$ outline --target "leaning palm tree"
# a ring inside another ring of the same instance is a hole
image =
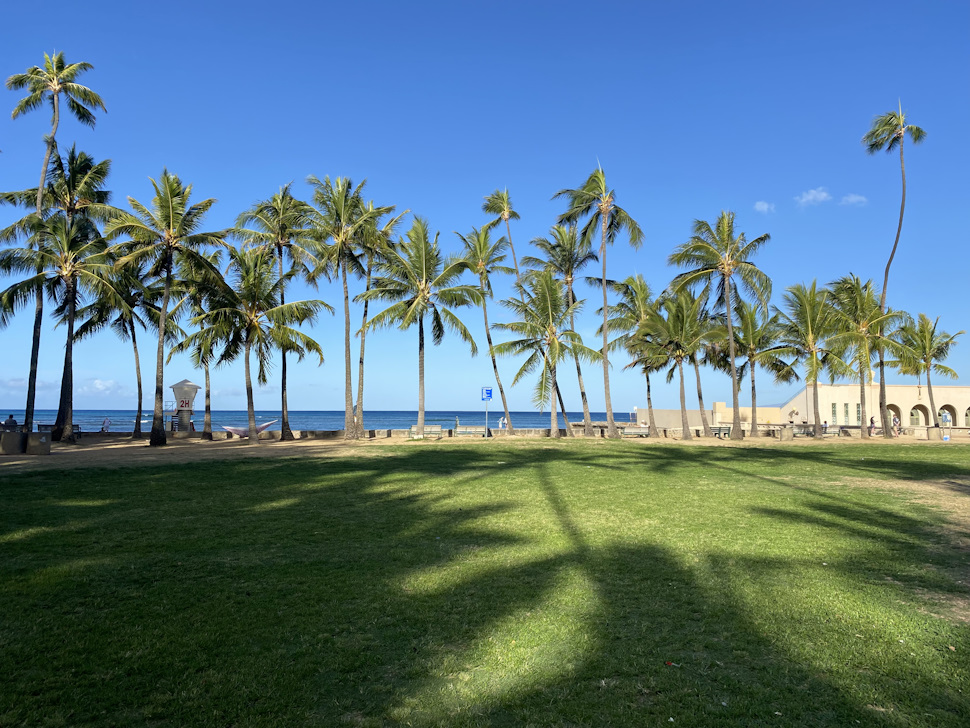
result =
[[[243,355],[249,430],[248,444],[257,445],[259,441],[256,428],[251,369],[251,354],[256,353],[258,366],[257,377],[258,384],[266,384],[272,363],[272,354],[276,349],[294,353],[301,359],[308,353],[317,354],[321,365],[324,360],[322,350],[318,343],[294,327],[300,324],[313,323],[321,310],[334,310],[320,299],[287,303],[281,303],[281,295],[287,276],[292,277],[293,269],[281,281],[278,277],[274,257],[271,252],[260,248],[239,249],[229,248],[230,259],[227,271],[227,285],[215,291],[209,301],[209,310],[193,318],[192,323],[200,328],[180,345],[185,350],[206,350],[211,343],[223,346],[217,363],[223,364]]]
[[[725,313],[732,385],[733,417],[731,439],[742,439],[739,404],[739,384],[736,363],[736,352],[732,316],[738,295],[733,280],[736,275],[743,289],[765,306],[770,296],[771,284],[769,278],[750,260],[757,251],[770,240],[770,235],[764,234],[749,242],[743,232],[735,234],[733,212],[722,211],[714,227],[704,220],[695,220],[692,237],[677,248],[667,261],[671,264],[691,269],[676,276],[672,285],[678,290],[699,282],[709,288],[713,283],[716,290],[715,303]]]
[[[46,288],[52,299],[59,301],[57,315],[66,323],[67,335],[61,385],[60,403],[52,435],[53,440],[75,441],[73,430],[73,348],[77,307],[80,296],[87,291],[95,295],[104,294],[107,287],[105,276],[112,269],[112,262],[106,252],[106,242],[84,219],[69,223],[65,216],[59,215],[46,221],[35,217],[33,240],[36,244],[32,247],[7,249],[0,252],[0,271],[7,272],[27,273],[28,277],[6,289],[0,296],[0,326],[6,325],[9,313],[28,301],[39,287]]]
[[[318,261],[308,249],[312,244],[312,237],[309,225],[313,210],[311,206],[293,196],[290,190],[291,184],[287,184],[269,199],[256,202],[236,219],[237,234],[241,236],[247,246],[264,248],[271,251],[277,261],[279,281],[284,281],[284,258],[288,259],[290,265],[295,266],[308,278],[312,269],[316,267]],[[293,440],[294,436],[289,424],[287,394],[287,367],[285,349],[280,355],[281,371],[281,440]],[[285,289],[280,289],[280,303],[285,305]]]
[[[487,313],[487,300],[493,296],[490,275],[495,273],[510,274],[514,270],[500,264],[505,260],[504,250],[509,244],[504,236],[492,243],[488,227],[473,228],[467,236],[455,233],[464,245],[465,260],[466,268],[479,277],[479,283],[485,331],[494,374],[504,409],[507,435],[515,435],[505,392],[499,373]]]
[[[550,270],[565,283],[569,304],[575,302],[574,284],[580,271],[588,264],[597,260],[596,254],[592,252],[589,240],[580,238],[575,225],[567,226],[557,225],[550,229],[551,239],[538,237],[531,242],[544,254],[544,259],[528,256],[523,258],[523,264],[537,268]],[[576,356],[575,361],[584,418],[584,436],[591,437],[593,433],[590,411],[581,369],[580,359]],[[575,331],[575,321],[571,318],[570,327]]]
[[[67,64],[61,51],[52,55],[45,54],[44,67],[33,66],[24,73],[11,75],[6,81],[6,88],[13,90],[26,89],[28,93],[15,107],[12,113],[14,119],[41,106],[48,100],[52,109],[52,124],[50,133],[45,137],[45,154],[35,200],[35,214],[40,218],[43,213],[43,199],[49,162],[56,143],[56,135],[60,120],[60,100],[63,93],[70,114],[83,124],[93,127],[96,123],[92,108],[106,109],[99,95],[87,87],[77,83],[76,78],[94,66],[85,62]],[[32,430],[41,331],[43,319],[43,293],[39,287],[35,292],[35,312],[27,397],[25,410],[24,431]]]
[[[481,295],[476,287],[458,282],[466,266],[462,258],[444,258],[438,244],[438,232],[431,240],[427,221],[416,216],[405,238],[379,262],[377,268],[379,275],[373,282],[371,290],[362,295],[363,300],[379,300],[392,302],[390,306],[373,317],[367,326],[374,328],[381,328],[395,325],[402,330],[418,325],[418,412],[417,435],[420,439],[424,434],[425,395],[424,378],[425,336],[424,324],[426,316],[430,315],[433,344],[438,345],[443,339],[446,327],[450,329],[469,345],[473,356],[477,354],[477,347],[468,329],[451,309],[481,303]]]
[[[335,272],[340,276],[343,292],[344,317],[345,409],[345,438],[354,439],[358,430],[354,417],[354,409],[352,379],[350,303],[348,274],[363,278],[365,271],[360,256],[360,239],[362,231],[379,213],[383,208],[368,208],[363,199],[363,190],[366,184],[366,180],[355,187],[349,178],[336,178],[332,180],[326,176],[322,182],[312,175],[306,179],[314,189],[313,198],[314,212],[311,219],[311,224],[319,246],[316,256],[321,260],[325,268]]]
[[[896,235],[885,270],[883,286],[880,297],[880,312],[885,313],[890,268],[897,249],[902,227],[906,197],[906,182],[904,158],[904,141],[907,134],[914,145],[922,142],[926,135],[923,129],[914,125],[908,125],[900,103],[898,111],[890,111],[874,118],[869,130],[862,139],[868,153],[873,154],[884,149],[891,154],[898,145],[899,152],[902,182],[901,203]],[[884,355],[882,349],[878,349],[880,380],[880,415],[883,421],[888,421],[887,400],[884,370]],[[891,437],[890,428],[884,428],[884,436]]]
[[[485,201],[482,206],[482,211],[490,215],[496,215],[495,219],[486,225],[484,229],[489,230],[502,222],[506,224],[508,244],[512,255],[517,284],[521,285],[521,277],[512,239],[510,224],[510,220],[520,220],[520,215],[513,209],[508,189],[501,190],[497,189],[492,193],[485,197]]]
[[[195,204],[190,204],[192,185],[184,185],[177,176],[164,169],[160,179],[151,181],[155,194],[150,208],[131,197],[127,198],[135,213],[120,213],[105,226],[105,235],[110,238],[125,237],[129,240],[112,247],[124,256],[118,261],[121,266],[144,260],[150,262],[149,275],[163,278],[163,290],[159,315],[154,407],[150,446],[164,446],[167,441],[164,426],[163,398],[164,354],[169,301],[172,288],[174,267],[183,258],[200,268],[208,267],[213,276],[219,274],[200,252],[208,246],[224,247],[227,231],[199,232],[205,215],[217,200],[210,198]]]
[[[736,340],[735,347],[746,360],[739,368],[739,377],[749,373],[751,386],[751,437],[758,437],[757,393],[756,386],[756,370],[759,366],[773,374],[776,382],[789,382],[798,378],[793,366],[781,357],[790,353],[788,347],[781,342],[782,334],[780,316],[776,313],[768,314],[762,306],[745,301],[739,301],[734,312],[739,325],[734,330]]]
[[[955,380],[958,376],[954,370],[939,363],[947,358],[958,337],[964,334],[963,330],[951,335],[944,331],[938,331],[939,317],[932,321],[925,314],[919,313],[917,321],[907,320],[897,331],[894,338],[900,345],[898,360],[888,362],[906,373],[919,376],[925,373],[927,382],[927,389],[935,427],[939,426],[938,412],[935,405],[931,381],[931,372]]]
[[[496,345],[495,352],[501,355],[525,355],[526,359],[513,380],[513,386],[526,375],[540,369],[540,374],[534,393],[533,401],[541,408],[548,399],[550,406],[550,437],[560,437],[556,405],[557,364],[568,356],[578,356],[593,361],[600,355],[583,345],[580,336],[572,329],[570,321],[582,305],[581,301],[570,302],[563,283],[555,278],[551,269],[531,273],[524,277],[525,286],[519,286],[519,297],[506,299],[502,303],[517,316],[518,321],[494,324],[495,329],[509,332],[521,338]]]
[[[608,311],[606,265],[606,244],[612,244],[621,232],[626,231],[631,245],[637,248],[643,241],[643,233],[637,222],[622,208],[615,204],[616,192],[609,188],[602,168],[598,168],[587,179],[582,186],[576,189],[562,189],[553,198],[565,198],[568,206],[566,211],[558,217],[558,223],[572,225],[589,216],[588,220],[582,230],[582,238],[591,244],[599,228],[600,235],[599,257],[602,264],[603,320],[602,334],[603,338],[602,358],[604,371],[604,391],[607,420],[607,436],[613,438],[620,437],[613,418],[609,381],[608,338]]]

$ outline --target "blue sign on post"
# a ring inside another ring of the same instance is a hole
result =
[[[490,401],[492,398],[492,388],[488,387],[482,387],[482,401]]]

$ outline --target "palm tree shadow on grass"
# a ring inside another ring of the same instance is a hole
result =
[[[0,542],[10,576],[0,589],[15,672],[1,695],[6,710],[38,709],[76,721],[340,725],[642,725],[676,716],[681,725],[750,724],[775,720],[778,711],[787,725],[892,725],[892,717],[876,714],[844,689],[845,674],[827,675],[761,620],[746,601],[745,587],[768,588],[783,576],[786,562],[709,553],[686,565],[683,552],[652,542],[648,531],[618,540],[586,527],[576,499],[575,467],[594,466],[596,454],[551,447],[492,452],[472,447],[429,452],[415,449],[391,457],[205,464],[161,480],[156,471],[127,470],[122,488],[116,481],[101,485],[97,473],[67,480],[32,474],[13,486],[30,505],[15,512],[9,524],[70,526],[73,511],[94,509],[99,515],[84,526]],[[908,687],[879,675],[870,681],[875,697],[965,716],[968,703],[914,667]],[[633,448],[614,467],[638,467],[662,457]],[[27,588],[42,571],[88,559],[89,564]],[[479,492],[484,475],[510,482],[507,493]],[[927,555],[917,546],[899,551],[909,564],[923,563]],[[863,519],[862,512],[830,512],[818,517]],[[851,581],[866,577],[850,563],[843,575]],[[522,509],[529,498],[543,508]]]

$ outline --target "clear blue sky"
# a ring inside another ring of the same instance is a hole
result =
[[[635,252],[623,240],[608,252],[609,273],[615,279],[640,271],[659,292],[676,272],[665,264],[671,250],[688,238],[692,221],[732,209],[749,238],[768,231],[773,239],[756,261],[774,280],[776,303],[786,286],[816,278],[822,284],[849,272],[880,281],[897,223],[900,189],[898,155],[867,156],[860,141],[874,116],[902,104],[908,119],[929,133],[921,147],[907,146],[908,196],[904,229],[888,292],[891,306],[936,317],[948,332],[969,328],[965,302],[970,153],[964,121],[970,117],[970,7],[966,3],[722,2],[642,3],[517,2],[223,3],[169,2],[152,8],[129,2],[99,2],[85,6],[52,0],[41,17],[23,2],[5,8],[0,77],[23,71],[56,49],[95,66],[80,79],[103,96],[108,108],[92,130],[64,117],[57,137],[63,149],[73,141],[96,158],[111,158],[114,203],[127,208],[126,196],[149,202],[152,178],[165,167],[194,185],[195,198],[218,198],[208,220],[212,230],[231,225],[240,211],[292,180],[296,194],[309,196],[306,175],[366,178],[369,198],[428,217],[447,251],[458,250],[454,233],[487,222],[480,208],[483,196],[506,185],[522,218],[511,231],[520,256],[532,238],[546,234],[563,205],[549,200],[558,189],[578,186],[600,162],[619,201],[645,230],[645,245]],[[75,408],[133,408],[134,379],[131,349],[107,332],[75,348]],[[416,408],[416,332],[388,330],[369,337],[366,406],[375,410]],[[494,381],[486,353],[471,360],[464,345],[451,338],[427,356],[428,409],[480,409],[479,388]],[[8,114],[23,93],[0,92],[0,190],[36,186],[50,115],[44,108],[12,122]],[[343,409],[342,327],[339,317],[326,317],[312,330],[328,357],[323,368],[305,362],[289,368],[292,409]],[[29,356],[31,312],[24,311],[1,334],[0,408],[22,409]],[[38,408],[56,407],[65,332],[48,323],[43,333]],[[245,408],[241,365],[213,372],[215,409]],[[618,413],[645,403],[642,375],[622,371],[618,356],[610,386]],[[590,365],[585,374],[593,409],[603,409],[602,370]],[[182,379],[203,380],[186,359],[175,359],[166,371],[166,386]],[[590,289],[580,331],[595,347],[596,293]],[[142,363],[149,406],[155,365],[152,342],[142,338]],[[730,401],[729,380],[707,374],[705,399]],[[797,387],[776,388],[762,375],[759,402],[781,402]],[[531,409],[531,381],[509,389],[513,409]],[[678,407],[676,385],[657,384],[655,406]],[[278,384],[257,390],[256,408],[278,408]],[[970,361],[969,338],[948,362],[962,375]],[[467,310],[466,319],[484,352],[480,311]],[[318,295],[339,309],[339,288],[325,282],[321,287]],[[563,389],[570,409],[580,408],[573,376]],[[519,362],[499,363],[508,386]],[[492,320],[508,319],[497,303],[489,310]],[[0,226],[17,214],[0,207]]]

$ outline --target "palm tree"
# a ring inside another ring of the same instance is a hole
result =
[[[724,310],[727,327],[733,403],[733,424],[730,439],[742,439],[739,405],[739,384],[736,363],[736,352],[732,316],[737,295],[731,280],[737,275],[742,287],[765,305],[770,296],[771,284],[769,278],[749,260],[771,237],[766,233],[748,242],[744,233],[734,234],[734,212],[722,211],[714,227],[704,220],[695,220],[692,237],[677,248],[667,261],[671,264],[691,269],[676,276],[672,285],[677,290],[701,281],[708,287],[716,283],[716,305]]]
[[[897,111],[890,111],[874,118],[868,132],[864,135],[862,142],[866,147],[866,151],[871,155],[884,149],[890,154],[898,147],[899,151],[902,183],[901,202],[898,225],[894,243],[885,269],[883,286],[880,298],[880,311],[886,314],[886,299],[890,268],[896,252],[902,228],[906,197],[906,182],[904,158],[904,141],[907,133],[914,144],[920,144],[927,134],[923,129],[914,125],[907,125],[905,115],[902,111],[901,102]],[[880,396],[880,414],[883,422],[888,421],[887,401],[884,371],[884,353],[879,348]],[[884,437],[891,437],[890,428],[884,428]]]
[[[482,206],[482,211],[487,214],[497,216],[484,229],[489,230],[504,221],[506,225],[508,244],[512,255],[517,284],[521,285],[521,277],[511,235],[510,220],[520,220],[520,215],[513,209],[508,189],[501,190],[497,189],[492,193],[485,197],[485,201]]]
[[[373,216],[360,232],[360,244],[365,260],[365,293],[371,289],[374,265],[394,247],[393,237],[397,226],[401,220],[410,210],[405,211],[381,224],[379,219],[394,212],[394,206],[376,208],[372,201],[367,204],[367,212],[374,212]],[[369,306],[369,301],[363,300],[362,324],[358,334],[360,338],[360,351],[358,365],[358,386],[357,397],[354,408],[355,438],[363,438],[364,424],[363,404],[365,367],[364,363],[365,345]]]
[[[629,369],[637,367],[642,371],[645,377],[649,435],[653,437],[659,436],[652,404],[650,373],[660,371],[669,366],[670,360],[666,350],[654,340],[653,336],[644,327],[646,320],[626,342],[625,347],[633,360],[624,368]],[[655,307],[655,302],[650,308]]]
[[[864,282],[857,276],[849,273],[830,284],[834,308],[834,321],[836,332],[830,336],[829,342],[838,357],[842,360],[851,359],[860,384],[860,423],[863,438],[868,438],[866,398],[866,384],[870,381],[872,360],[877,347],[892,348],[894,343],[885,332],[902,320],[902,315],[891,310],[882,314],[872,280]],[[882,420],[881,424],[884,430],[889,429],[887,420]]]
[[[258,365],[257,382],[266,384],[274,350],[283,350],[297,354],[300,360],[309,352],[317,355],[321,365],[325,359],[318,343],[294,327],[299,324],[312,323],[320,310],[334,310],[322,300],[310,300],[282,304],[281,295],[287,279],[296,273],[292,268],[282,280],[278,277],[274,257],[270,251],[262,248],[237,249],[229,248],[228,285],[213,295],[209,302],[210,310],[191,319],[200,329],[179,345],[185,350],[206,351],[212,343],[223,343],[223,350],[218,360],[219,365],[230,361],[243,354],[249,429],[249,444],[258,445],[252,384],[250,356],[255,351]]]
[[[781,326],[780,317],[777,312],[768,315],[762,306],[739,300],[734,311],[739,324],[735,330],[736,348],[746,360],[739,368],[739,377],[749,372],[751,384],[751,437],[758,437],[757,396],[756,391],[755,370],[759,366],[773,374],[776,381],[786,382],[798,378],[793,367],[782,359],[783,355],[790,353],[789,348],[781,342]]]
[[[34,238],[36,245],[30,248],[8,249],[0,252],[0,271],[30,274],[27,278],[11,286],[0,295],[0,325],[5,325],[10,313],[33,297],[37,289],[46,287],[51,298],[59,301],[57,313],[66,322],[67,336],[61,385],[60,404],[52,435],[53,440],[75,441],[73,430],[73,355],[74,333],[78,300],[81,293],[88,290],[100,294],[106,286],[105,276],[113,267],[106,253],[107,245],[84,219],[69,222],[65,216],[59,215],[46,221],[35,217]]]
[[[28,93],[15,107],[12,113],[14,119],[41,106],[45,101],[49,101],[52,108],[52,124],[50,133],[45,138],[45,154],[35,200],[35,212],[38,217],[42,217],[45,181],[52,152],[56,145],[56,135],[60,120],[60,96],[64,95],[70,114],[83,124],[93,127],[96,123],[91,107],[107,111],[99,95],[87,87],[77,83],[76,79],[84,72],[94,67],[86,62],[67,64],[61,51],[52,55],[45,54],[44,67],[33,66],[24,73],[11,75],[6,81],[6,87],[11,90],[26,89]],[[28,432],[32,430],[41,329],[43,320],[43,294],[39,287],[35,292],[35,312],[27,397],[25,411],[24,430]]]
[[[835,322],[830,290],[818,288],[814,279],[810,286],[797,284],[786,289],[782,308],[774,308],[780,325],[779,342],[785,349],[785,353],[796,357],[803,364],[805,382],[812,387],[814,419],[814,436],[820,438],[824,434],[819,406],[818,379],[827,366],[831,357],[835,356],[827,344],[829,337],[835,333]]]
[[[326,176],[322,182],[312,174],[307,180],[314,188],[313,201],[315,208],[311,221],[317,240],[321,247],[317,255],[330,269],[339,271],[343,290],[344,319],[345,399],[345,438],[352,439],[356,436],[357,428],[354,416],[351,357],[350,301],[348,283],[348,272],[362,278],[366,273],[359,257],[361,232],[375,217],[379,217],[378,208],[368,208],[361,197],[367,180],[355,187],[351,179],[338,177],[333,180]]]
[[[428,222],[422,218],[416,217],[405,238],[376,265],[380,276],[373,281],[372,289],[361,296],[365,300],[373,299],[393,302],[390,306],[376,315],[369,323],[369,327],[380,328],[395,325],[404,330],[416,324],[418,328],[418,409],[417,436],[423,438],[425,397],[424,378],[424,364],[425,344],[424,321],[426,315],[431,315],[432,341],[436,346],[442,341],[447,326],[469,345],[473,356],[477,354],[477,347],[468,329],[451,309],[481,303],[481,295],[476,287],[457,283],[467,265],[462,258],[443,258],[438,242],[439,234],[435,233],[433,241],[429,237]]]
[[[930,374],[934,373],[953,379],[958,378],[955,371],[939,363],[947,358],[958,337],[964,334],[963,330],[951,335],[944,331],[938,331],[939,317],[932,321],[925,314],[920,313],[916,322],[908,320],[896,331],[895,338],[900,345],[899,360],[889,363],[897,366],[906,373],[918,376],[926,374],[928,394],[935,427],[939,427],[938,411],[935,406]]]
[[[190,204],[192,185],[184,185],[177,176],[164,169],[159,180],[150,179],[155,193],[150,209],[130,196],[128,200],[135,213],[120,213],[105,226],[105,236],[111,238],[123,236],[131,239],[112,248],[124,254],[118,264],[125,265],[142,260],[150,261],[149,275],[161,277],[164,281],[159,319],[153,421],[150,439],[150,446],[164,446],[167,441],[164,426],[163,399],[164,351],[169,301],[172,288],[174,266],[184,258],[200,268],[210,268],[211,275],[219,275],[199,251],[208,246],[225,246],[227,231],[199,232],[204,216],[217,200],[210,198],[195,204]]]
[[[485,331],[494,374],[502,402],[505,416],[507,434],[515,435],[504,389],[499,373],[487,313],[487,301],[493,294],[490,277],[494,273],[510,274],[514,270],[500,264],[506,259],[504,251],[509,244],[504,236],[493,243],[491,239],[488,226],[481,228],[472,228],[467,236],[454,232],[464,245],[464,259],[467,269],[478,276]]]
[[[315,267],[318,262],[307,248],[313,242],[309,225],[313,210],[311,206],[293,196],[290,190],[291,184],[287,184],[269,199],[256,202],[236,219],[237,233],[242,235],[246,245],[271,250],[276,259],[278,267],[278,280],[284,281],[284,258],[288,259],[291,265],[298,267],[305,277],[309,277],[311,266]],[[295,439],[288,420],[286,350],[281,352],[281,440]],[[285,305],[285,289],[280,288],[280,303]]]
[[[598,227],[600,232],[600,244],[599,255],[602,265],[601,283],[603,292],[603,345],[602,356],[604,371],[604,392],[607,417],[607,436],[613,438],[620,437],[613,416],[609,383],[608,338],[608,311],[606,265],[606,246],[613,243],[618,235],[625,230],[632,245],[637,249],[643,240],[643,233],[638,224],[625,210],[615,204],[616,192],[609,188],[602,168],[597,168],[580,188],[559,190],[553,198],[564,197],[567,201],[567,211],[558,217],[559,224],[578,224],[581,219],[590,216],[581,233],[583,239],[591,243]]]
[[[541,259],[529,256],[522,259],[524,264],[549,270],[562,279],[566,286],[567,300],[571,304],[577,300],[574,291],[574,284],[580,271],[588,264],[597,260],[596,254],[592,252],[589,240],[580,238],[575,225],[567,226],[557,225],[550,229],[551,239],[539,237],[533,239],[532,244],[545,254],[545,258]],[[588,437],[593,435],[592,422],[579,357],[575,356],[575,361],[584,417],[584,435]],[[570,319],[570,328],[575,331],[575,321]]]
[[[541,367],[540,375],[534,394],[534,402],[541,407],[548,398],[550,406],[550,437],[560,437],[555,394],[557,390],[557,364],[568,356],[579,356],[591,360],[598,358],[598,354],[583,345],[580,337],[571,327],[570,321],[583,304],[579,301],[570,302],[563,283],[555,278],[551,269],[529,273],[524,279],[525,286],[519,286],[519,299],[509,298],[502,303],[518,316],[518,321],[494,324],[495,329],[511,332],[521,338],[495,345],[495,352],[501,355],[527,355],[526,359],[513,380],[513,386],[526,375]]]

